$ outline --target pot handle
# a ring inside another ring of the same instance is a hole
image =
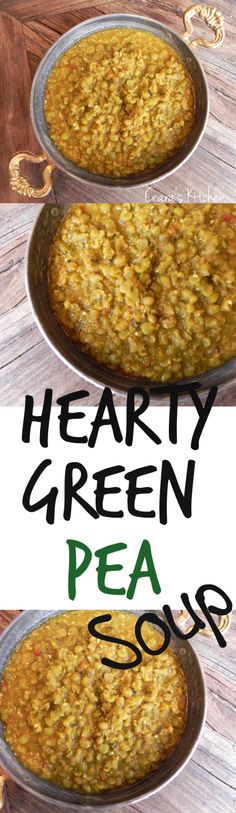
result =
[[[222,13],[214,7],[210,6],[202,6],[198,4],[194,4],[185,11],[183,18],[185,27],[185,31],[181,37],[192,47],[199,45],[209,48],[216,48],[223,42],[225,34],[224,25],[224,19]],[[193,32],[193,25],[191,20],[193,16],[198,16],[201,20],[205,21],[206,25],[212,29],[213,29],[215,36],[213,40],[206,40],[202,37],[197,37],[191,40],[191,36]]]
[[[186,632],[190,632],[194,625],[193,623],[185,624],[189,617],[189,614],[187,610],[181,610],[179,615],[177,619],[177,622],[180,627],[185,628]],[[230,626],[232,618],[232,612],[223,616],[218,616],[219,619],[218,628],[222,633],[227,631]],[[209,637],[213,635],[213,631],[209,627],[204,629],[199,630],[200,634],[206,637]]]
[[[14,155],[10,161],[9,166],[9,179],[11,188],[20,195],[36,198],[44,197],[49,194],[52,188],[52,180],[51,175],[55,165],[53,162],[49,161],[47,156],[44,152],[40,155],[25,151],[27,152],[19,152]],[[23,159],[32,163],[39,163],[47,161],[47,164],[43,171],[44,186],[40,188],[31,185],[25,176],[20,173],[20,164]]]
[[[5,774],[1,774],[3,775],[0,775],[0,809],[1,813],[10,813],[10,808],[7,793],[7,777]]]

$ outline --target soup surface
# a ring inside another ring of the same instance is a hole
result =
[[[94,34],[80,40],[61,56],[50,74],[46,87],[44,109],[49,134],[63,155],[81,167],[95,173],[119,177],[149,169],[161,164],[175,153],[184,142],[193,125],[195,110],[194,92],[191,78],[177,53],[164,41],[152,34],[138,30],[121,28]]]
[[[49,270],[49,280],[51,304],[59,321],[69,336],[98,361],[111,368],[132,376],[160,381],[190,377],[216,367],[236,354],[236,204],[75,204],[70,209],[59,226],[51,251]]]
[[[88,619],[96,617],[96,611],[70,611],[50,619],[35,630],[18,645],[5,668],[0,695],[0,713],[4,726],[5,739],[24,766],[43,778],[64,787],[87,792],[96,792],[106,789],[134,783],[154,769],[178,743],[184,729],[186,716],[186,689],[184,677],[176,657],[169,647],[161,656],[153,656],[143,653],[142,664],[126,671],[110,668],[100,663],[103,656],[122,662],[134,660],[134,654],[124,646],[96,639],[87,630]],[[137,618],[131,614],[113,611],[111,622],[99,625],[99,630],[136,643],[134,629]],[[143,627],[144,640],[154,650],[161,645],[162,639],[159,632],[146,623]]]

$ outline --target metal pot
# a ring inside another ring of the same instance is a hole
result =
[[[165,394],[166,385],[146,378],[140,379],[134,378],[113,370],[99,363],[89,355],[82,351],[79,346],[69,338],[57,321],[50,304],[48,285],[48,261],[51,243],[61,220],[68,206],[56,206],[52,204],[45,204],[35,223],[28,247],[26,274],[26,286],[28,296],[35,319],[39,328],[50,347],[65,364],[88,381],[100,387],[109,386],[113,392],[125,394],[130,387],[144,388],[150,392],[151,387],[159,386],[159,396],[151,396],[151,402],[156,403],[160,397]],[[214,385],[220,385],[235,379],[236,375],[236,357],[218,367],[197,376],[202,391],[207,390]],[[186,385],[186,393],[189,384],[193,379],[188,378],[177,383]]]
[[[155,20],[139,15],[116,13],[88,19],[66,32],[48,51],[39,66],[32,85],[31,102],[31,114],[33,126],[39,142],[43,150],[42,154],[37,156],[28,152],[19,152],[10,161],[9,170],[11,187],[20,194],[36,198],[46,196],[52,188],[51,173],[55,166],[79,181],[97,185],[101,187],[129,189],[159,181],[166,177],[182,166],[193,153],[202,138],[206,126],[208,114],[208,94],[206,80],[199,61],[189,46],[201,45],[216,48],[224,39],[224,21],[221,13],[214,8],[195,4],[186,10],[184,14],[185,31],[181,37],[167,27]],[[53,67],[62,54],[82,38],[104,30],[125,27],[145,31],[156,35],[170,45],[182,59],[192,79],[195,91],[196,111],[193,127],[185,142],[175,155],[158,167],[141,173],[120,178],[108,177],[93,173],[81,168],[64,157],[49,137],[44,112],[44,98],[47,81]],[[47,160],[47,165],[43,172],[45,185],[40,189],[32,186],[20,172],[20,162],[25,159],[37,163]],[[213,29],[215,35],[212,41],[201,38],[191,39],[192,31],[191,19],[195,15],[204,20],[209,27]]]
[[[94,808],[133,803],[147,797],[166,786],[186,765],[196,748],[204,725],[206,713],[206,690],[201,666],[198,658],[188,641],[182,641],[172,634],[171,646],[179,661],[186,680],[188,705],[186,726],[180,742],[167,759],[154,771],[146,777],[133,785],[93,794],[83,794],[61,788],[38,777],[23,767],[4,740],[2,724],[0,727],[0,761],[5,774],[10,777],[30,793],[46,802],[54,802],[64,811],[70,810],[76,812],[80,806],[88,808]],[[37,626],[51,616],[60,614],[63,610],[57,611],[27,611],[23,613],[8,627],[1,637],[0,648],[0,677],[11,654],[19,642]],[[134,613],[139,617],[145,610]]]

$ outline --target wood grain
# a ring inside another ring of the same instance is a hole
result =
[[[56,202],[111,200],[128,200],[144,202],[146,192],[150,198],[152,194],[176,200],[178,195],[185,201],[189,202],[210,196],[226,201],[236,201],[236,108],[235,57],[236,31],[231,0],[219,0],[218,4],[225,20],[226,39],[219,49],[211,51],[202,47],[196,49],[196,53],[205,71],[210,94],[210,116],[204,137],[196,152],[183,167],[169,178],[153,186],[153,190],[139,187],[132,191],[119,190],[112,192],[72,180],[59,170],[53,171],[53,189]],[[2,87],[3,107],[2,123],[3,135],[0,147],[1,161],[6,154],[16,152],[20,145],[22,149],[31,149],[33,140],[35,152],[40,153],[40,148],[36,144],[29,115],[29,73],[32,78],[40,61],[50,46],[67,30],[85,19],[105,13],[130,11],[152,17],[169,26],[179,34],[183,33],[183,12],[188,5],[188,0],[164,0],[128,0],[114,3],[110,0],[99,0],[93,4],[87,0],[68,0],[65,8],[65,0],[0,0],[0,15],[5,21],[6,13],[18,35],[11,38],[10,30],[0,29],[0,40],[3,65],[10,61],[14,66]],[[10,192],[6,170],[2,177],[1,202],[16,201],[27,203],[27,199]],[[39,166],[32,171],[40,186],[41,170]],[[19,115],[19,88],[25,117]],[[203,24],[196,23],[196,33],[203,32]],[[9,98],[11,98],[11,115],[9,115]],[[29,164],[24,167],[29,173]]]
[[[214,639],[204,638],[198,635],[193,639],[192,644],[200,658],[206,679],[208,702],[207,718],[204,732],[196,751],[185,769],[167,788],[145,801],[122,807],[122,813],[130,813],[135,810],[139,813],[178,813],[235,813],[236,784],[235,761],[236,701],[236,612],[234,612],[231,627],[227,634],[227,646],[224,650],[220,649]],[[8,786],[9,810],[13,813],[59,813],[62,809],[55,805],[48,805],[32,797],[10,780]],[[0,611],[0,633],[18,613],[11,611]],[[108,813],[112,813],[112,809],[106,808]]]
[[[34,396],[35,404],[42,404],[45,388],[52,385],[54,394],[54,404],[58,397],[77,389],[86,388],[90,393],[84,404],[97,406],[102,391],[97,387],[87,383],[78,375],[69,370],[56,356],[48,346],[36,325],[27,300],[24,279],[26,247],[35,220],[41,210],[42,204],[29,204],[24,206],[13,204],[0,204],[0,406],[23,405],[27,392]],[[216,405],[236,406],[236,382],[219,388]],[[121,394],[113,397],[116,405],[124,405],[125,399]],[[182,405],[190,405],[189,399],[185,396],[182,400]],[[167,404],[169,400],[162,398],[161,405]]]
[[[37,142],[34,136],[28,114],[31,80],[22,27],[21,23],[7,14],[3,13],[0,16],[0,108],[1,112],[0,123],[1,162],[0,183],[0,201],[16,201],[19,196],[9,188],[8,173],[9,161],[13,153],[24,148],[25,143],[29,144],[29,149],[38,152]],[[32,175],[32,181],[37,183],[37,177],[35,171]],[[20,67],[18,63],[18,53],[21,53]]]

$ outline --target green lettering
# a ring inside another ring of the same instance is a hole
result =
[[[83,574],[88,567],[90,563],[92,558],[92,554],[89,548],[85,544],[81,542],[76,540],[70,539],[66,540],[69,547],[69,560],[68,583],[68,594],[70,599],[74,600],[76,596],[76,579]],[[77,568],[77,550],[83,551],[84,555],[81,563]]]
[[[118,543],[108,546],[104,547],[96,551],[95,554],[99,559],[99,564],[96,569],[98,573],[98,587],[100,591],[104,593],[111,594],[122,595],[126,593],[125,588],[110,588],[106,586],[105,581],[106,576],[107,572],[111,571],[115,571],[122,570],[123,566],[120,564],[107,565],[107,559],[108,555],[127,548],[127,545],[123,543]]]
[[[160,585],[157,576],[152,556],[151,548],[150,544],[148,540],[143,540],[138,555],[135,566],[133,572],[129,574],[131,579],[129,587],[127,591],[127,598],[132,599],[134,595],[136,588],[137,583],[140,578],[147,577],[150,579],[152,586],[153,592],[158,595],[161,591]],[[147,570],[142,571],[142,566],[145,560],[147,565]]]

